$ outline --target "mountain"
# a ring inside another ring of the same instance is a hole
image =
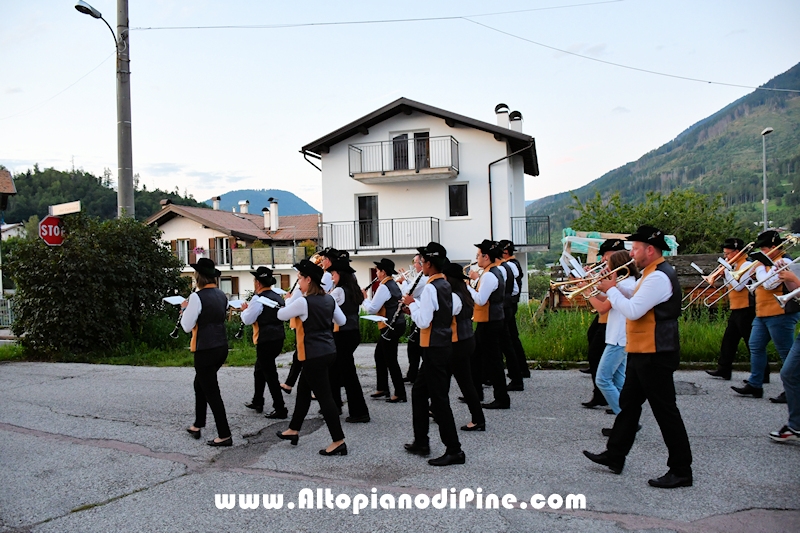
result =
[[[605,199],[618,191],[624,203],[639,203],[649,191],[669,192],[681,188],[692,188],[704,194],[722,194],[727,204],[744,218],[759,220],[763,193],[761,132],[767,125],[775,129],[767,139],[768,192],[770,216],[775,225],[791,223],[800,211],[800,93],[756,90],[688,128],[671,141],[632,162],[609,172],[579,189],[550,196],[531,202],[526,209],[527,215],[550,215],[552,228],[565,228],[576,216],[569,206],[574,205],[572,193],[583,201],[600,193]],[[800,63],[761,86],[767,88],[800,90]]]
[[[278,201],[280,215],[287,215],[316,214],[319,212],[306,202],[294,194],[288,191],[275,189],[264,189],[260,190],[250,189],[239,190],[231,191],[221,195],[220,209],[229,211],[233,208],[239,209],[239,201],[249,200],[250,204],[249,209],[251,213],[260,213],[262,208],[269,207],[269,198],[276,198]],[[212,205],[212,199],[204,201],[208,206]]]

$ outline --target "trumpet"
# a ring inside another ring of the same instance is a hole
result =
[[[553,290],[557,289],[563,292],[566,287],[572,285],[578,285],[582,283],[593,281],[601,272],[607,268],[606,262],[600,262],[583,271],[587,275],[583,277],[579,277],[563,281],[550,282],[550,288]]]
[[[621,280],[630,276],[630,271],[629,266],[636,261],[632,258],[631,260],[617,268],[594,277],[594,279],[585,285],[574,290],[573,291],[565,292],[567,299],[571,300],[575,298],[576,296],[581,295],[587,290],[592,289],[588,297],[596,296],[600,291],[595,287],[601,281],[612,276],[614,274],[623,270],[625,270],[625,274],[618,274],[617,280]]]
[[[796,263],[800,262],[800,257],[799,257],[783,265],[778,268],[774,269],[769,273],[767,277],[760,281],[751,284],[748,288],[751,294],[755,292],[756,289],[783,271],[789,269]]]
[[[776,299],[783,309],[791,300],[795,299],[800,300],[800,286],[798,288],[786,294],[781,296],[773,295]]]

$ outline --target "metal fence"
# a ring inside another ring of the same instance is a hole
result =
[[[233,268],[239,266],[246,266],[253,267],[262,265],[293,264],[307,257],[305,248],[301,246],[272,246],[260,248],[241,248],[233,249],[225,248],[208,250],[202,255],[197,255],[190,251],[187,257],[180,253],[176,254],[184,264],[194,263],[201,257],[209,257],[214,261],[218,268]]]
[[[439,219],[430,217],[420,218],[378,219],[370,221],[354,221],[319,223],[320,241],[323,247],[331,247],[341,250],[356,251],[365,250],[390,250],[394,252],[398,249],[406,250],[424,246],[431,241],[439,241]]]
[[[418,171],[424,168],[449,168],[459,172],[459,148],[458,141],[451,136],[443,137],[432,137],[412,138],[388,141],[357,144],[349,145],[349,171],[351,178],[354,174],[363,173],[384,172],[399,170],[413,170]]]
[[[527,216],[525,217],[512,217],[512,240],[516,247],[521,251],[544,251],[550,248],[550,225],[548,216]]]
[[[0,299],[0,328],[10,328],[14,320],[13,308],[12,303],[14,301],[7,299]]]

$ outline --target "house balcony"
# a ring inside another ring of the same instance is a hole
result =
[[[550,247],[550,225],[548,216],[527,216],[525,217],[512,217],[512,240],[518,252],[529,252],[548,251]]]
[[[349,163],[349,176],[362,183],[382,183],[448,179],[456,177],[459,172],[459,142],[451,136],[442,137],[421,137],[397,139],[389,141],[355,144],[348,145]]]
[[[362,251],[384,251],[389,250],[394,253],[399,250],[412,251],[427,244],[432,241],[439,241],[439,219],[431,217],[412,218],[380,219],[369,221],[324,222],[319,224],[319,241],[323,247],[330,247],[355,253]]]
[[[199,258],[204,257],[212,259],[219,270],[250,270],[260,266],[269,266],[274,269],[278,265],[292,265],[303,259],[307,258],[305,247],[276,246],[257,248],[232,248],[210,249],[201,254],[196,254],[192,251],[176,254],[181,261],[185,269],[190,263],[195,263]]]

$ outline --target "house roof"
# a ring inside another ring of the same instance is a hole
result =
[[[279,228],[275,233],[264,228],[264,215],[237,213],[226,211],[170,204],[149,217],[145,222],[149,225],[155,224],[159,226],[178,216],[190,219],[202,225],[228,235],[247,241],[259,240],[266,241],[300,241],[309,239],[318,240],[318,226],[319,214],[301,215],[283,215],[279,217]]]
[[[456,123],[493,134],[499,140],[506,140],[512,153],[522,149],[521,155],[524,162],[524,172],[529,175],[538,176],[539,170],[534,137],[497,125],[477,120],[405,98],[401,98],[302,147],[301,153],[315,154],[319,158],[323,153],[327,153],[330,147],[360,132],[365,134],[369,128],[398,114],[416,111],[443,119],[449,126]]]
[[[0,169],[0,194],[5,194],[12,195],[17,194],[14,182],[12,176],[10,172],[4,169]]]

